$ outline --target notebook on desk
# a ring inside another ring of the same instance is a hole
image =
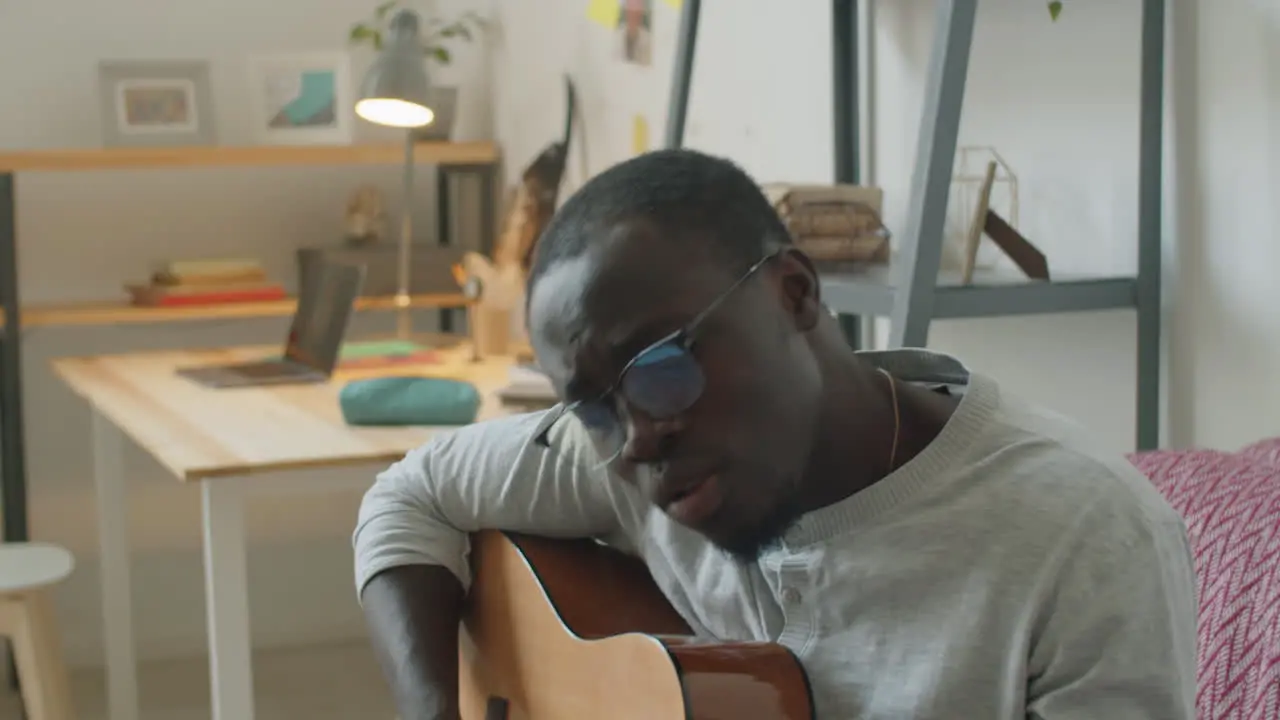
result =
[[[324,264],[316,267],[314,281],[306,284],[300,296],[286,341],[282,357],[244,363],[178,368],[179,375],[205,386],[219,388],[318,383],[328,381],[337,365],[345,333],[364,279],[365,269],[363,265],[347,264]]]

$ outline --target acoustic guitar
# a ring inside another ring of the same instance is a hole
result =
[[[810,687],[803,668],[787,648],[768,642],[713,642],[695,639],[686,623],[668,604],[641,561],[589,540],[557,540],[487,530],[472,537],[473,581],[460,640],[460,700],[463,720],[804,720],[814,718]]]

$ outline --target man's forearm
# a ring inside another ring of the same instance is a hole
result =
[[[458,634],[464,596],[462,584],[444,566],[416,565],[393,568],[378,574],[364,588],[361,599],[375,651],[395,698],[400,720],[456,720],[458,716]]]

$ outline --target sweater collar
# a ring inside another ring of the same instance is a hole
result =
[[[975,440],[981,435],[999,404],[999,388],[993,380],[971,372],[955,357],[920,349],[865,351],[857,354],[874,366],[888,371],[901,381],[933,385],[944,384],[961,391],[962,397],[956,409],[937,437],[913,458],[874,484],[845,499],[802,516],[783,538],[783,547],[792,549],[826,541],[855,530],[872,519],[906,502],[928,484],[940,482],[962,464]]]

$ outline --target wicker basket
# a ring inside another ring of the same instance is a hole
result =
[[[772,184],[762,188],[792,235],[796,246],[816,261],[865,262],[882,263],[888,261],[890,234],[883,224],[880,213],[883,193],[880,188],[849,185],[808,185]]]

